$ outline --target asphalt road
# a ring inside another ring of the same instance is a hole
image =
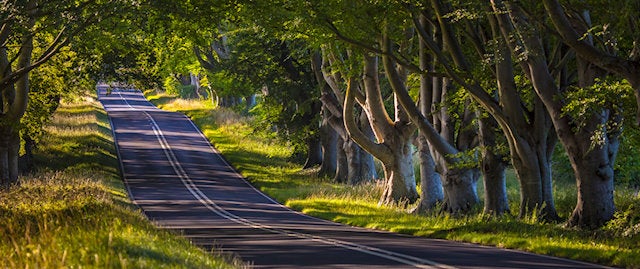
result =
[[[178,230],[195,243],[205,248],[215,247],[234,253],[257,268],[490,268],[605,268],[597,265],[522,252],[455,242],[422,238],[347,226],[307,216],[284,207],[255,189],[233,169],[211,145],[194,124],[183,114],[159,110],[145,99],[139,91],[115,90],[108,94],[105,88],[98,88],[98,95],[111,121],[121,165],[121,170],[131,198],[149,218],[164,228]]]

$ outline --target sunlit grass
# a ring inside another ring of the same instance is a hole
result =
[[[294,209],[310,215],[350,225],[385,230],[412,235],[461,241],[514,249],[610,265],[640,269],[640,233],[633,230],[625,237],[616,225],[593,231],[588,231],[566,228],[561,224],[539,222],[532,218],[520,219],[512,215],[497,217],[481,214],[481,207],[468,216],[456,217],[440,212],[423,215],[410,214],[405,207],[393,206],[379,206],[378,201],[383,187],[376,182],[355,186],[335,183],[326,178],[317,178],[313,170],[302,170],[301,166],[287,161],[292,153],[291,148],[273,143],[251,133],[250,121],[219,122],[221,110],[210,110],[192,105],[190,109],[177,107],[164,108],[183,112],[190,116],[212,142],[234,166],[258,188],[280,202]],[[570,182],[554,182],[556,206],[561,217],[568,217],[576,203],[575,185]],[[631,208],[633,204],[640,205],[640,198],[632,191],[620,187],[616,192],[616,204],[622,209]],[[513,171],[508,171],[508,192],[512,213],[517,216],[519,203],[518,184]],[[479,181],[479,193],[481,193],[483,184]],[[169,98],[165,104],[173,102]]]
[[[0,193],[0,268],[234,268],[241,267],[240,262],[221,254],[213,254],[196,247],[186,240],[168,231],[156,228],[129,200],[122,182],[119,178],[116,159],[107,118],[96,101],[89,98],[61,106],[47,129],[47,133],[35,154],[37,171],[20,179],[21,184]]]

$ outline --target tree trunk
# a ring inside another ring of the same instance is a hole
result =
[[[347,182],[352,185],[355,185],[364,182],[370,181],[376,177],[376,173],[374,164],[372,156],[364,150],[356,143],[352,140],[348,139],[344,144],[343,148],[345,152],[348,165],[348,178]]]
[[[359,168],[360,177],[366,181],[377,179],[378,177],[373,156],[362,148],[358,146],[361,149],[359,150],[360,156],[360,162],[361,164]],[[366,113],[360,113],[360,126],[364,134],[372,140],[375,139],[375,135],[368,120]]]
[[[347,157],[348,171],[347,182],[352,185],[356,185],[364,180],[363,176],[361,173],[362,160],[361,149],[353,140],[347,140],[344,144],[344,150]]]
[[[450,212],[454,213],[465,212],[469,211],[474,206],[478,203],[478,199],[476,185],[478,174],[474,169],[464,168],[447,168],[447,169],[443,177],[444,201],[444,208]]]
[[[20,144],[20,138],[18,132],[14,131],[10,136],[9,153],[8,151],[9,159],[9,177],[13,183],[18,183],[19,170]]]
[[[198,76],[192,73],[189,73],[190,77],[190,85],[193,85],[194,87],[194,94],[196,98],[201,99],[202,97],[200,94],[200,80]]]
[[[313,136],[306,139],[307,147],[307,156],[303,169],[306,169],[322,163],[322,145],[320,139],[317,137]]]
[[[414,203],[419,197],[419,196],[416,190],[415,173],[414,172],[412,155],[413,151],[410,144],[407,140],[403,145],[399,145],[398,150],[394,152],[394,162],[384,165],[384,169],[386,182],[384,191],[379,204],[391,204]]]
[[[418,145],[420,168],[421,198],[419,205],[414,209],[413,213],[423,213],[431,211],[438,203],[442,203],[444,199],[444,194],[442,184],[442,180],[436,169],[436,164],[433,157],[432,152],[427,139],[423,134],[419,134],[418,138]],[[427,74],[420,74],[420,89],[419,108],[422,115],[426,118],[430,118],[432,107],[434,105],[434,87],[439,85],[434,85],[434,77]],[[421,39],[419,49],[420,67],[425,70],[434,70],[433,64],[434,60],[429,53],[424,43]],[[420,24],[430,33],[432,30],[424,15],[420,20]]]
[[[421,189],[420,202],[417,207],[412,211],[415,213],[425,213],[431,211],[436,205],[444,200],[444,195],[440,176],[436,171],[436,165],[431,154],[428,142],[424,136],[420,135],[418,138],[420,167],[420,179]]]
[[[603,108],[598,111],[591,112],[588,123],[577,131],[574,136],[562,136],[563,145],[575,145],[574,147],[565,146],[571,164],[576,178],[578,192],[576,206],[568,222],[568,226],[575,226],[587,228],[598,228],[613,218],[615,209],[613,193],[614,185],[614,165],[619,146],[619,137],[621,130],[618,126],[621,124],[621,118],[614,109]],[[605,76],[605,72],[582,57],[577,57],[579,85],[585,91],[595,83],[596,78],[601,78]],[[596,137],[598,132],[604,132],[601,137]],[[596,143],[594,139],[602,139]]]
[[[360,170],[361,178],[365,181],[371,181],[377,179],[378,177],[377,171],[376,171],[374,159],[372,155],[361,148],[360,149],[360,159],[361,163]]]
[[[515,171],[520,183],[520,202],[521,204],[519,214],[520,218],[537,212],[539,218],[551,221],[557,221],[560,219],[556,211],[551,190],[552,190],[551,168],[551,164],[546,153],[541,153],[540,149],[534,150],[524,156],[517,156],[512,153],[512,163]]]
[[[30,171],[33,167],[33,155],[34,157],[33,151],[34,151],[36,147],[36,143],[29,135],[25,134],[24,133],[22,139],[24,142],[24,155],[19,159],[21,168],[21,172],[25,172]]]
[[[9,160],[9,145],[7,137],[3,134],[0,138],[0,182],[3,188],[8,188],[13,182],[10,177]]]
[[[479,121],[479,133],[482,150],[482,154],[480,163],[484,186],[484,211],[486,214],[501,215],[510,211],[506,191],[506,180],[505,171],[507,165],[504,160],[504,156],[500,153],[496,153],[496,130],[497,124],[493,118],[481,118]]]
[[[348,178],[348,170],[349,172],[348,164],[348,160],[346,152],[344,148],[345,142],[342,137],[338,136],[337,141],[338,146],[337,150],[337,154],[336,173],[334,179],[335,182],[342,183],[347,182]]]
[[[575,174],[578,189],[577,202],[576,206],[568,222],[568,226],[576,226],[586,228],[596,228],[601,226],[613,218],[615,208],[613,196],[614,186],[614,177],[613,162],[610,156],[609,147],[605,146],[601,146],[590,150],[587,154],[581,157],[569,158]],[[592,141],[589,140],[580,142],[584,147],[589,148]],[[569,156],[581,156],[581,152],[570,152]]]
[[[252,94],[245,97],[246,103],[246,110],[248,111],[252,109],[252,108],[256,106],[256,94]]]
[[[0,132],[0,180],[1,186],[6,188],[17,183],[19,171],[18,162],[19,158],[20,140],[18,134],[13,130],[15,128],[3,126]]]
[[[364,93],[359,92],[359,83],[353,78],[349,78],[343,108],[343,121],[349,136],[364,149],[373,155],[383,163],[385,172],[386,186],[380,201],[381,204],[412,203],[418,199],[413,166],[411,143],[412,136],[416,129],[414,125],[409,124],[400,112],[397,102],[395,106],[395,120],[391,120],[385,106],[380,87],[377,56],[365,55],[364,60],[363,85]],[[365,111],[376,139],[371,139],[356,122],[354,114],[356,91],[365,99],[365,104],[360,104]]]
[[[337,167],[338,137],[338,133],[331,127],[326,118],[326,114],[329,112],[322,111],[323,119],[319,130],[322,148],[322,162],[321,167],[319,173],[318,173],[320,177],[334,177],[336,174]]]
[[[486,214],[499,215],[510,212],[506,189],[506,177],[505,175],[506,167],[502,161],[496,155],[489,152],[483,152],[482,163],[481,161],[484,187],[485,192],[484,193],[484,211]]]

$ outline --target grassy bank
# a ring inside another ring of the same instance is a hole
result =
[[[130,201],[120,178],[108,120],[99,103],[89,97],[62,105],[47,128],[47,134],[37,149],[35,163],[38,171],[21,178],[22,184],[0,193],[0,267],[5,268],[240,268],[240,263],[219,254],[213,255],[190,244],[187,240],[169,232],[155,228]]]
[[[456,218],[447,214],[417,215],[408,214],[404,208],[380,206],[376,204],[383,188],[377,183],[355,186],[333,183],[328,179],[314,177],[314,171],[302,170],[301,166],[286,161],[292,152],[288,148],[258,137],[251,133],[248,120],[222,109],[214,111],[208,102],[180,100],[161,95],[148,94],[149,98],[164,109],[184,112],[192,118],[205,134],[233,165],[258,188],[287,206],[310,215],[351,225],[387,230],[407,234],[497,246],[609,265],[632,268],[640,268],[640,226],[637,222],[640,199],[632,190],[622,188],[616,189],[616,203],[621,213],[605,228],[593,232],[566,228],[559,224],[542,224],[533,219],[520,219],[509,216],[495,218],[478,213]],[[567,218],[575,204],[575,186],[569,182],[555,182],[555,194],[558,212]],[[511,208],[515,212],[519,208],[517,182],[511,172],[508,184]]]

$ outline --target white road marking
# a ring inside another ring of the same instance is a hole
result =
[[[277,228],[251,221],[233,214],[223,209],[202,192],[184,170],[174,153],[157,123],[153,117],[146,111],[142,111],[152,123],[152,129],[172,167],[178,177],[190,193],[208,209],[214,213],[233,222],[243,225],[269,232],[302,239],[306,239],[352,250],[376,256],[419,268],[441,268],[454,269],[455,267],[416,257],[404,254],[341,240],[334,239]],[[133,110],[139,110],[130,105],[128,101],[118,92],[119,97]]]

